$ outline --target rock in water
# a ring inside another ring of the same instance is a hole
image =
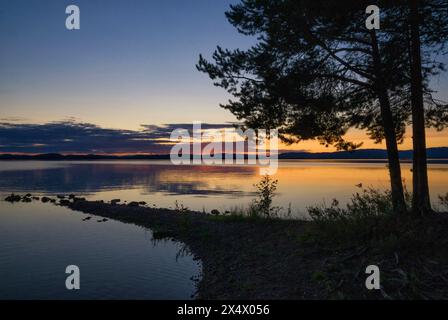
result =
[[[111,204],[114,205],[122,201],[119,199],[113,199],[112,201],[111,199]]]
[[[60,200],[59,204],[62,206],[68,206],[70,203],[70,201],[68,200],[61,199],[63,200]]]
[[[139,205],[139,203],[134,201],[132,203],[131,201],[128,205],[128,206],[133,207],[138,207]]]
[[[21,199],[22,198],[18,195],[12,194],[11,195],[5,198],[4,200],[12,203],[15,202],[19,202]]]

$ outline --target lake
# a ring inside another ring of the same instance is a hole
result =
[[[191,299],[195,292],[195,281],[191,278],[200,276],[201,268],[200,263],[192,258],[183,244],[170,240],[153,240],[151,231],[134,225],[113,221],[97,222],[98,218],[82,221],[87,215],[63,207],[46,204],[35,201],[31,203],[10,203],[0,200],[0,299]],[[34,163],[11,163],[1,163],[0,177],[2,181],[1,198],[5,196],[4,191],[8,189],[8,179],[10,187],[16,191],[32,190],[42,194],[46,193],[51,194],[59,184],[63,190],[68,190],[62,181],[48,181],[69,170],[70,165]],[[80,270],[81,290],[67,290],[65,286],[66,276],[65,270],[68,265],[77,265]],[[33,175],[33,181],[29,180],[28,173]],[[79,190],[80,184],[72,190]],[[43,186],[48,182],[48,190]],[[76,174],[76,170],[68,175]],[[91,182],[85,181],[87,186]]]
[[[11,204],[0,200],[0,299],[190,299],[195,291],[195,283],[191,278],[200,276],[201,265],[188,254],[188,249],[178,242],[153,240],[151,231],[137,226],[114,221],[98,222],[95,217],[87,221],[82,221],[87,215],[62,207],[36,202]],[[2,199],[9,193],[31,193],[38,196],[74,193],[92,199],[110,200],[114,198],[130,201],[145,201],[151,206],[174,207],[176,202],[192,209],[209,211],[213,209],[224,211],[236,207],[247,207],[255,196],[254,184],[260,180],[259,169],[255,166],[175,166],[166,161],[70,161],[62,162],[40,161],[0,161],[0,195]],[[293,161],[281,161],[275,178],[279,181],[274,204],[287,209],[290,205],[294,217],[306,217],[306,206],[325,202],[329,204],[334,197],[342,203],[347,202],[351,195],[361,189],[355,185],[362,183],[363,187],[388,188],[388,173],[385,163],[348,163],[332,161]],[[448,164],[429,164],[429,177],[432,197],[435,201],[438,195],[448,193]],[[81,290],[66,290],[65,285],[65,267],[72,264],[77,265],[81,273]],[[403,176],[409,189],[412,175],[409,164],[403,164]]]
[[[62,162],[40,161],[2,161],[0,165],[0,193],[25,192],[42,195],[47,194],[51,195],[73,193],[84,196],[92,200],[110,200],[116,198],[129,201],[145,201],[152,206],[173,208],[176,201],[191,209],[209,211],[213,209],[225,211],[235,207],[246,207],[255,196],[255,185],[260,179],[259,168],[254,166],[174,166],[168,161],[70,161]],[[361,190],[355,186],[362,182],[363,187],[370,187],[384,189],[389,187],[388,171],[385,163],[325,161],[311,161],[290,160],[280,161],[278,171],[274,176],[279,182],[274,204],[286,209],[291,205],[293,216],[306,217],[306,207],[324,202],[328,204],[335,198],[344,203],[356,192]],[[435,204],[438,195],[448,193],[448,164],[429,164],[430,191]],[[408,190],[412,190],[412,174],[410,164],[402,164],[402,175]]]

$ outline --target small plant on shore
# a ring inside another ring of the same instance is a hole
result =
[[[188,211],[190,209],[182,204],[184,203],[179,203],[176,199],[175,204],[175,210],[179,212],[180,213],[184,213]]]
[[[277,189],[278,180],[272,179],[270,175],[264,175],[260,181],[254,185],[257,189],[257,199],[254,200],[250,210],[252,214],[257,214],[262,215],[269,218],[277,215],[281,208],[272,206],[273,198]]]
[[[443,208],[444,207],[447,211],[448,209],[448,192],[447,194],[443,195],[445,196],[439,195],[439,201]]]

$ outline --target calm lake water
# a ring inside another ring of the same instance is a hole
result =
[[[56,298],[61,299],[103,299],[110,298],[133,299],[189,299],[196,289],[192,278],[200,275],[200,265],[184,252],[182,244],[171,241],[154,242],[151,231],[133,225],[112,221],[99,223],[95,217],[88,221],[81,221],[86,215],[61,207],[37,202],[10,204],[0,200],[0,299]],[[209,211],[216,208],[222,212],[238,206],[247,206],[254,197],[254,184],[260,180],[259,168],[252,166],[173,166],[167,161],[102,161],[92,162],[0,161],[0,198],[12,192],[23,193],[29,192],[38,196],[73,193],[92,199],[110,200],[114,198],[130,201],[146,201],[150,206],[173,207],[176,201],[192,209]],[[356,185],[362,183],[364,187],[388,188],[388,173],[385,163],[364,163],[281,161],[275,178],[279,180],[277,196],[274,204],[286,208],[291,205],[293,216],[305,218],[307,206],[325,202],[329,204],[334,197],[345,203],[352,194],[360,190]],[[430,164],[429,175],[432,197],[448,192],[448,164]],[[81,273],[81,290],[69,291],[65,288],[65,267],[72,264],[79,266]],[[409,164],[403,164],[403,176],[409,189],[412,176]]]
[[[62,207],[34,202],[30,204],[24,203],[10,204],[0,200],[0,299],[190,299],[195,292],[195,283],[190,277],[199,277],[201,267],[191,256],[185,253],[185,247],[180,243],[169,240],[153,241],[151,231],[133,225],[109,220],[99,223],[95,217],[88,221],[81,221],[86,215]],[[66,276],[65,270],[68,265],[77,265],[80,270],[80,290],[67,290],[65,286]]]
[[[29,192],[40,195],[47,194],[51,195],[73,193],[95,200],[110,200],[114,198],[130,201],[145,201],[151,205],[162,207],[174,207],[176,201],[192,209],[209,211],[215,209],[223,211],[240,206],[247,206],[255,196],[254,184],[260,180],[259,168],[252,166],[174,166],[168,161],[98,161],[94,162],[4,161],[0,162],[0,192],[5,193],[18,192]],[[383,189],[389,188],[388,171],[385,163],[352,163],[321,161],[281,161],[275,178],[279,180],[275,204],[286,209],[291,205],[293,216],[306,216],[306,210],[308,206],[325,202],[329,204],[334,197],[344,204],[355,192],[361,191],[356,185],[362,183],[364,188],[370,186]],[[437,195],[448,193],[448,164],[429,164],[429,176],[432,197],[436,205]],[[408,189],[412,189],[412,175],[410,164],[402,164],[402,174]]]

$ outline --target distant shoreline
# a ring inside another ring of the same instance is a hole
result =
[[[75,157],[77,158],[65,157],[62,159],[53,159],[37,157],[18,158],[4,158],[0,157],[0,162],[29,161],[43,161],[58,162],[81,161],[89,162],[104,161],[108,161],[112,162],[119,161],[168,161],[170,158],[130,158],[126,157],[114,158],[85,158]],[[336,163],[354,163],[387,164],[387,159],[361,159],[325,158],[279,158],[279,163],[291,161],[304,162],[302,163],[311,162]],[[440,159],[427,159],[428,164],[448,164],[448,158]],[[400,159],[401,164],[405,164],[412,163],[412,159]],[[243,165],[252,165],[247,163],[242,164]],[[202,166],[207,164],[198,164]],[[207,165],[211,167],[216,165]],[[195,164],[191,164],[193,167]]]
[[[320,153],[298,152],[290,152],[280,153],[278,159],[283,160],[337,161],[348,162],[374,162],[383,163],[387,162],[387,154],[386,150],[378,149],[362,149],[353,151],[326,152]],[[35,160],[58,161],[89,160],[87,161],[102,160],[170,160],[170,154],[140,154],[118,155],[96,154],[70,154],[46,153],[44,154],[0,154],[0,160]],[[428,163],[448,163],[448,147],[442,147],[438,148],[427,148]],[[412,150],[404,150],[399,152],[400,160],[405,163],[412,161]],[[232,157],[236,160],[236,155],[222,154],[220,155],[215,155],[219,158]],[[247,159],[247,154],[244,158]]]

